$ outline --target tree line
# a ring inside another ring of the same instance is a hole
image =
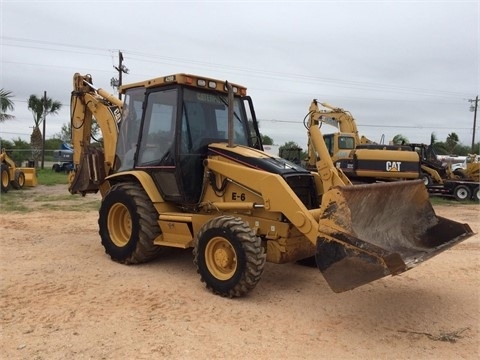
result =
[[[56,115],[62,106],[61,102],[52,99],[45,96],[41,97],[34,95],[30,95],[28,102],[28,109],[32,112],[34,124],[29,143],[20,139],[9,141],[0,138],[2,148],[14,150],[22,150],[16,152],[21,153],[25,151],[24,155],[12,154],[12,158],[16,161],[15,157],[24,161],[26,152],[30,151],[29,156],[29,160],[33,160],[36,167],[43,151],[60,149],[62,142],[70,142],[71,132],[70,124],[66,124],[62,126],[61,133],[56,135],[53,139],[45,140],[45,147],[43,147],[43,137],[40,127],[46,116]],[[465,156],[471,153],[471,147],[459,143],[458,135],[454,132],[451,132],[444,141],[438,141],[436,135],[432,132],[430,141],[439,155],[452,155]],[[0,123],[14,119],[14,116],[8,113],[14,110],[13,96],[12,92],[2,88],[0,91]],[[298,160],[298,154],[300,154],[300,160],[305,158],[308,153],[293,141],[288,141],[279,147],[279,152],[285,154],[291,154]],[[397,144],[408,144],[409,142],[407,138],[401,134],[397,134],[392,138],[392,143]],[[274,145],[274,140],[269,136],[262,133],[262,140],[264,145]],[[476,154],[480,154],[480,141],[474,145]],[[98,133],[98,125],[95,123],[94,131]]]
[[[29,157],[34,163],[35,168],[47,148],[47,139],[44,144],[44,135],[41,131],[40,128],[47,115],[56,115],[62,106],[61,102],[50,98],[46,96],[40,97],[33,94],[28,99],[28,109],[32,112],[34,124],[30,139],[30,143],[27,143],[19,138],[10,142],[0,138],[2,148],[16,150],[30,150]],[[14,116],[8,113],[14,110],[13,96],[12,92],[2,88],[0,91],[0,123],[14,119]],[[21,163],[26,155],[23,151],[16,151],[10,155],[13,160]],[[57,146],[58,141],[49,141],[49,146]],[[61,144],[61,139],[59,144],[57,150]]]
[[[438,155],[447,155],[466,156],[473,153],[471,151],[471,146],[460,144],[458,135],[454,132],[447,135],[446,141],[438,141],[435,133],[431,133],[430,144],[431,146],[432,144]],[[298,163],[307,158],[308,154],[307,149],[302,149],[295,141],[288,141],[279,147],[279,153],[277,155],[291,161]],[[402,145],[410,144],[408,138],[401,134],[396,134],[389,143],[393,144]],[[272,138],[266,135],[262,135],[263,145],[273,145],[274,141]],[[474,146],[475,154],[480,154],[480,142],[477,142]]]

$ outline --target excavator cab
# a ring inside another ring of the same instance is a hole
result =
[[[207,156],[209,143],[228,142],[228,103],[225,95],[196,88],[191,88],[176,84],[167,86],[148,89],[137,87],[125,90],[124,116],[119,126],[119,134],[116,150],[116,172],[135,169],[147,172],[152,177],[164,200],[182,204],[195,204],[199,202],[204,182],[204,160]],[[234,110],[233,140],[235,144],[263,150],[262,146],[256,122],[247,120],[247,115],[252,113],[249,99],[236,96],[234,100]]]

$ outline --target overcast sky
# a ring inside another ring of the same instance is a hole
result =
[[[0,0],[0,46],[1,52],[0,87],[14,92],[16,119],[0,124],[0,138],[9,139],[20,137],[29,141],[34,118],[27,108],[27,99],[32,94],[42,97],[45,90],[48,97],[63,103],[63,109],[58,115],[47,117],[47,139],[60,132],[62,125],[68,123],[72,77],[75,72],[92,74],[95,85],[114,93],[109,80],[119,75],[113,67],[118,64],[118,52],[122,51],[129,74],[123,77],[124,84],[180,72],[191,73],[226,80],[246,86],[255,106],[261,132],[273,138],[276,144],[294,141],[304,147],[307,141],[303,121],[313,98],[349,110],[356,119],[360,134],[378,142],[384,137],[387,142],[400,133],[413,142],[429,142],[432,131],[441,142],[453,131],[464,145],[471,145],[474,117],[468,101],[480,93],[480,1],[180,1],[65,1],[22,1]],[[333,132],[333,128],[323,127],[323,133]],[[476,143],[480,140],[477,124]]]

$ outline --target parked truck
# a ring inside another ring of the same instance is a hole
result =
[[[422,178],[425,185],[430,193],[451,196],[460,201],[473,200],[480,201],[480,174],[479,170],[480,166],[476,155],[471,155],[467,158],[465,170],[458,168],[453,171],[449,163],[445,164],[440,161],[433,145],[429,145],[421,143],[410,143],[409,146],[419,154],[421,164]]]
[[[53,154],[55,162],[52,166],[52,170],[56,172],[63,172],[68,173],[73,170],[73,149],[68,145],[62,142],[61,148],[57,150],[54,150]]]

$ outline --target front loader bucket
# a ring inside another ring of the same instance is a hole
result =
[[[28,167],[30,168],[16,168],[25,174],[25,181],[24,186],[29,187],[33,187],[37,186],[38,182],[36,171],[37,170],[33,167]]]
[[[474,234],[468,224],[462,224],[436,215],[429,200],[427,191],[422,181],[416,180],[362,185],[334,187],[324,195],[322,201],[322,212],[319,217],[319,233],[317,242],[316,261],[319,269],[334,292],[342,292],[370,282],[388,275],[397,275],[415,266],[466,239]]]

